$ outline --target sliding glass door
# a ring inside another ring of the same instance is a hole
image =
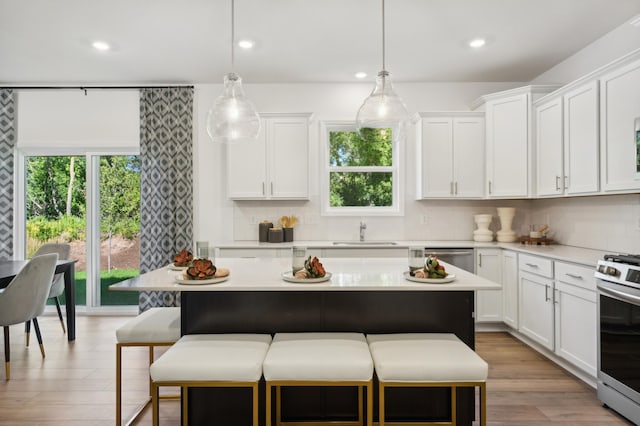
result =
[[[108,291],[108,285],[139,275],[140,168],[138,155],[106,155],[86,153],[82,155],[42,155],[24,156],[24,199],[25,255],[30,258],[40,245],[49,242],[62,242],[71,244],[71,258],[76,259],[76,306],[85,305],[88,310],[102,306],[138,305],[138,298],[136,293]]]

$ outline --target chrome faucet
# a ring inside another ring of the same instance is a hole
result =
[[[362,222],[360,222],[360,228],[359,233],[360,231],[360,235],[359,237],[361,242],[363,242],[365,239],[365,229],[367,228],[366,223]]]

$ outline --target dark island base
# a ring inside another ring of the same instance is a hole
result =
[[[438,332],[453,333],[474,350],[474,291],[333,291],[195,292],[182,292],[182,334],[234,333],[321,332],[361,332],[367,334],[383,333]],[[355,388],[297,388],[283,389],[282,412],[284,421],[323,420],[354,420],[357,416],[357,393]],[[251,424],[250,391],[242,389],[214,389],[194,388],[189,391],[189,420],[192,425],[224,424],[230,426]],[[412,389],[387,389],[386,402],[388,421],[441,421],[449,419],[450,401],[448,388]],[[474,416],[474,394],[472,389],[458,390],[457,405],[458,425],[470,425]],[[264,383],[261,383],[260,418],[264,425]],[[374,394],[374,421],[377,421],[377,385]]]

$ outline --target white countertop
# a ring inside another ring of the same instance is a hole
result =
[[[430,249],[443,248],[502,248],[528,254],[552,258],[552,259],[581,264],[595,268],[597,261],[602,259],[608,251],[597,250],[563,245],[532,246],[519,243],[486,242],[464,241],[440,241],[428,240],[400,241],[388,240],[391,244],[382,244],[378,241],[370,241],[365,243],[344,241],[342,245],[335,245],[333,241],[305,241],[301,240],[290,243],[263,243],[255,241],[239,241],[217,244],[216,247],[223,249],[290,249],[293,245],[321,249],[325,248],[336,249],[355,249],[359,248],[376,249],[405,249],[412,246],[422,246]]]
[[[320,259],[326,270],[332,274],[330,281],[319,283],[310,283],[300,284],[287,282],[282,279],[282,273],[291,270],[291,258],[276,258],[260,257],[258,258],[219,258],[215,266],[231,269],[229,279],[221,283],[205,285],[183,285],[175,282],[175,277],[182,273],[165,267],[142,275],[137,279],[128,280],[110,286],[110,290],[123,291],[342,291],[454,291],[499,290],[500,285],[443,262],[448,273],[456,276],[455,280],[449,283],[429,284],[412,282],[405,279],[403,272],[408,270],[406,259],[396,258],[354,259],[332,258]]]

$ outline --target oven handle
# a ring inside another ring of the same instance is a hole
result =
[[[625,292],[598,285],[597,287],[600,292],[613,297],[620,300],[636,305],[640,305],[640,297],[629,294]]]

